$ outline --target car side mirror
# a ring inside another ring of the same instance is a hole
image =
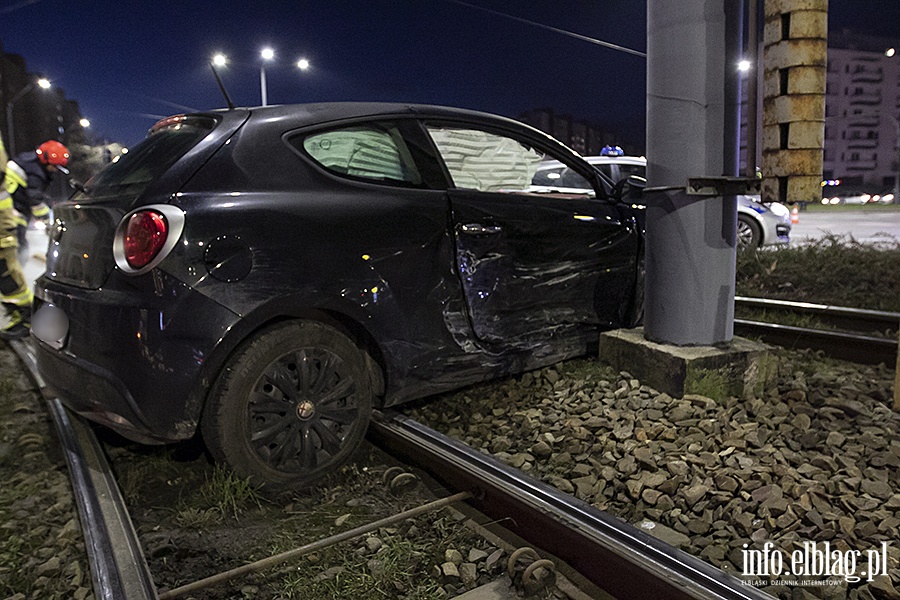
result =
[[[644,190],[646,186],[646,179],[637,175],[631,175],[628,177],[617,181],[613,187],[611,196],[615,201],[631,203],[642,198]]]

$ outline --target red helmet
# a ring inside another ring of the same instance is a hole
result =
[[[51,140],[43,143],[35,150],[41,163],[64,167],[67,165],[69,157],[69,150],[61,143],[55,140]]]

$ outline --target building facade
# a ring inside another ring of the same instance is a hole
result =
[[[829,37],[826,101],[825,147],[823,177],[827,180],[840,179],[842,186],[856,186],[875,193],[893,188],[898,174],[898,149],[900,130],[900,56],[900,40],[886,40],[837,32]]]
[[[81,116],[77,101],[66,99],[64,91],[56,86],[42,90],[36,83],[40,75],[28,71],[26,63],[22,56],[5,52],[0,40],[0,129],[7,151],[11,154],[34,149],[41,143],[50,139],[55,139],[67,144],[81,143],[85,134],[79,123]]]
[[[599,155],[604,146],[618,146],[623,148],[626,154],[633,155],[643,154],[642,148],[625,140],[621,134],[582,120],[575,120],[570,115],[560,114],[548,108],[531,110],[518,116],[518,119],[546,133],[565,144],[584,156],[590,156]]]

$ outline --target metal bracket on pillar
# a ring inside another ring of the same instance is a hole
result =
[[[729,177],[707,177],[689,178],[686,190],[687,195],[722,196],[751,195],[760,195],[761,180],[754,178],[750,178],[727,176]]]

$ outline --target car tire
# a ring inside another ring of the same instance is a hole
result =
[[[738,215],[737,226],[737,246],[738,252],[759,248],[761,241],[761,230],[758,224],[754,222],[751,218],[744,215]]]
[[[202,436],[213,458],[227,465],[240,477],[249,478],[253,483],[271,490],[307,488],[349,461],[361,445],[372,414],[373,393],[365,355],[347,336],[327,325],[306,320],[283,323],[263,331],[238,349],[218,378],[205,407],[201,424]]]

